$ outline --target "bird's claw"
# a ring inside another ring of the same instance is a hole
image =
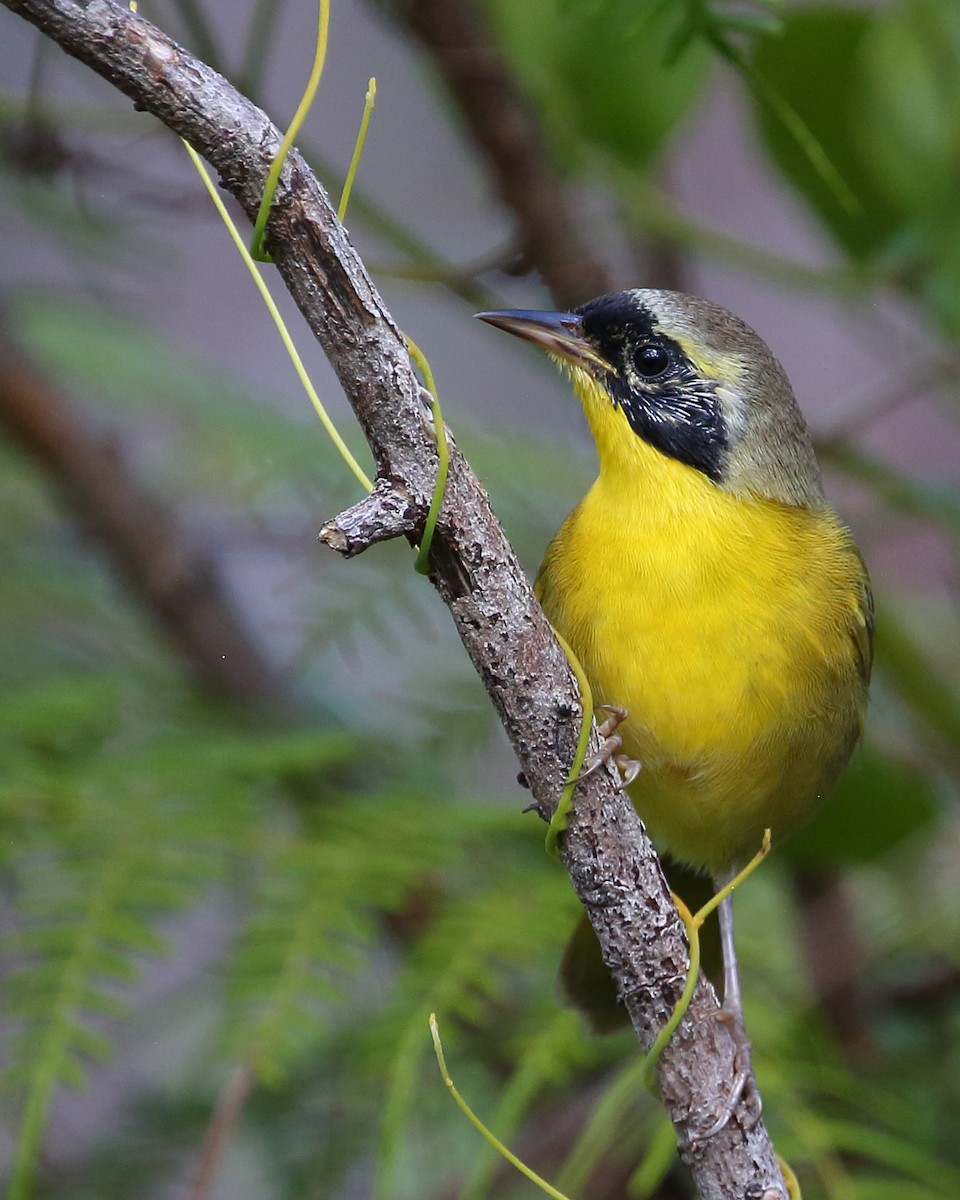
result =
[[[635,781],[641,771],[641,763],[622,752],[622,739],[616,731],[618,727],[628,716],[627,710],[619,706],[603,704],[597,706],[597,711],[603,711],[609,714],[598,727],[598,731],[603,740],[600,751],[585,763],[577,779],[578,783],[587,779],[612,760],[620,775],[620,782],[616,790],[624,790]]]
[[[752,1129],[760,1119],[762,1111],[762,1103],[752,1068],[750,1046],[740,1017],[729,1009],[721,1008],[715,1019],[727,1023],[736,1046],[733,1083],[729,1092],[720,1105],[720,1109],[708,1127],[691,1133],[690,1140],[695,1142],[708,1140],[721,1132],[728,1124],[741,1099],[745,1098],[746,1110],[741,1122],[744,1129]]]

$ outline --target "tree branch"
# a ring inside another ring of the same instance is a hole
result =
[[[268,229],[268,244],[280,274],[335,368],[375,456],[379,498],[352,525],[345,552],[356,553],[378,537],[422,527],[438,467],[435,440],[403,342],[321,188],[295,151],[284,165]],[[431,579],[450,610],[464,645],[495,704],[541,811],[550,811],[561,791],[578,736],[580,703],[568,665],[474,474],[452,445],[448,482],[434,541]],[[104,0],[2,0],[191,143],[218,169],[223,184],[253,216],[280,135],[261,112],[219,76],[129,10]],[[636,811],[607,774],[599,772],[580,786],[562,849],[563,864],[595,927],[644,1051],[668,1018],[681,989],[688,959],[682,928]],[[733,1080],[735,1048],[708,983],[701,980],[687,1015],[661,1060],[658,1077],[663,1099],[677,1129],[680,1150],[703,1200],[785,1200],[786,1192],[766,1130],[741,1102],[728,1126],[713,1139],[694,1139]],[[347,530],[346,516],[325,527]],[[385,502],[402,494],[403,504]]]

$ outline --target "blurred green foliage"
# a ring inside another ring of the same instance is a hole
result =
[[[757,68],[801,116],[842,175],[855,200],[855,207],[845,206],[829,188],[770,108],[758,101],[757,112],[761,134],[778,167],[809,204],[851,257],[859,261],[880,251],[898,228],[901,214],[878,189],[869,158],[861,152],[861,132],[857,129],[856,110],[863,94],[853,68],[872,17],[865,9],[814,6],[789,10],[779,35],[759,41],[754,59]]]
[[[951,336],[960,332],[960,201],[956,186],[957,153],[960,146],[960,8],[936,0],[903,0],[877,8],[817,4],[787,10],[780,35],[760,41],[753,61],[808,124],[853,191],[858,205],[853,212],[844,210],[770,112],[760,104],[758,113],[761,133],[778,166],[852,259],[880,261],[904,288],[919,295],[929,313]]]
[[[151,249],[91,214],[64,174],[77,128],[111,127],[114,110],[39,106],[62,154],[40,174],[23,152],[32,99],[6,95],[1,106],[0,202],[83,266],[80,298],[34,291],[5,297],[12,332],[89,421],[130,445],[144,488],[213,522],[222,555],[287,554],[289,709],[266,715],[202,695],[149,616],[128,596],[108,558],[31,460],[0,443],[0,885],[3,889],[4,1125],[11,1196],[95,1200],[187,1192],[218,1093],[238,1064],[255,1075],[223,1169],[220,1194],[240,1197],[529,1195],[528,1186],[507,1175],[450,1104],[430,1057],[426,1015],[437,1010],[454,1078],[477,1109],[541,1171],[579,1195],[686,1196],[655,1101],[642,1090],[633,1039],[591,1040],[555,1002],[553,975],[577,907],[533,817],[520,818],[520,792],[487,783],[489,763],[504,761],[492,711],[406,546],[381,547],[347,566],[308,559],[313,525],[353,498],[352,482],[315,430],[217,368],[188,356],[126,311],[115,273],[140,270]],[[956,616],[903,578],[882,588],[871,738],[830,804],[737,897],[749,1024],[770,1129],[814,1200],[946,1200],[960,1194],[960,893],[957,888],[960,709]],[[891,295],[907,306],[938,363],[937,395],[947,421],[957,423],[955,334],[960,326],[957,164],[960,146],[960,8],[929,0],[870,5],[729,5],[707,0],[490,0],[489,11],[508,57],[537,104],[560,166],[628,199],[655,191],[662,166],[725,70],[750,99],[751,128],[791,198],[826,229],[836,252],[821,281],[860,279],[862,305]],[[458,442],[478,469],[513,540],[530,566],[591,473],[588,458],[546,439],[457,425]],[[819,1003],[797,933],[797,884],[806,870],[845,872],[861,942],[855,976],[867,1049],[845,1043]],[[840,434],[823,447],[833,472],[856,487],[863,530],[909,521],[957,563],[960,486],[905,469]],[[491,280],[453,278],[437,255],[360,194],[354,218],[454,295],[475,297]],[[64,1088],[87,1086],[103,1110],[67,1150],[62,1147]],[[192,44],[218,58],[218,35],[203,8],[182,0],[166,12]],[[845,206],[796,130],[806,129],[857,202]],[[680,253],[712,253],[716,232],[684,225]],[[748,269],[756,254],[727,240],[724,251]],[[266,0],[253,20],[266,39],[275,5]],[[246,50],[251,87],[270,56]]]
[[[679,55],[670,53],[677,45],[685,17],[684,7],[647,0],[608,0],[601,4],[563,5],[556,0],[533,0],[523,4],[494,0],[490,7],[507,50],[514,56],[520,77],[538,103],[556,155],[569,169],[583,171],[595,166],[598,155],[607,156],[631,170],[646,170],[693,102],[705,81],[709,58],[705,45],[690,42]]]

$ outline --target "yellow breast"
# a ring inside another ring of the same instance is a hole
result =
[[[806,817],[837,778],[860,734],[866,700],[867,584],[861,560],[845,529],[828,506],[815,510],[730,494],[699,473],[634,438],[627,440],[631,461],[607,460],[596,484],[565,522],[547,551],[536,588],[549,618],[581,660],[598,702],[623,705],[630,715],[621,729],[627,753],[641,762],[643,770],[630,792],[654,842],[679,860],[715,874],[746,859],[759,848],[765,827],[777,838]]]

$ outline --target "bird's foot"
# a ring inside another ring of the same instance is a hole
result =
[[[622,739],[616,731],[620,724],[627,719],[628,714],[626,709],[618,706],[603,704],[597,706],[597,711],[607,712],[608,716],[597,728],[603,740],[600,751],[585,763],[576,782],[581,782],[594,774],[612,760],[617,768],[621,779],[618,790],[624,790],[635,781],[641,771],[641,763],[622,752]]]
[[[752,1067],[750,1045],[740,1013],[724,1005],[717,1014],[715,1019],[727,1024],[736,1046],[733,1083],[729,1091],[719,1104],[719,1111],[714,1110],[706,1116],[713,1119],[707,1127],[693,1132],[690,1136],[692,1141],[704,1141],[717,1135],[727,1126],[741,1099],[745,1098],[747,1108],[743,1123],[745,1128],[752,1129],[761,1118],[762,1104]]]

